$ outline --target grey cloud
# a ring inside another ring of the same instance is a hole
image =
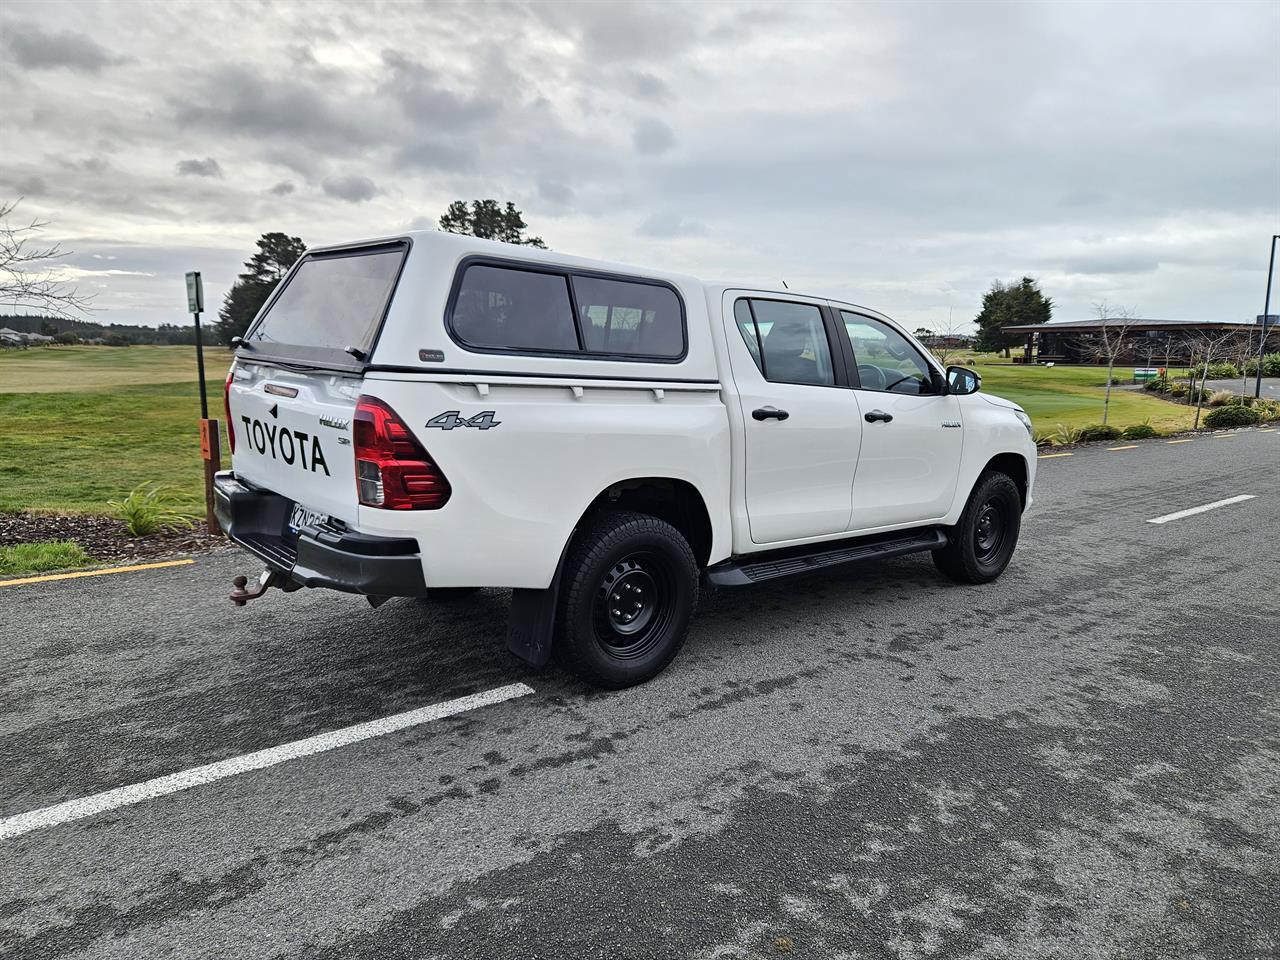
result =
[[[1101,254],[1067,260],[1062,267],[1067,274],[1137,274],[1154,272],[1160,265],[1159,260],[1151,257],[1118,255],[1112,256]]]
[[[379,192],[377,187],[373,181],[364,175],[346,175],[327,178],[322,182],[322,189],[327,195],[353,203],[363,202],[369,200]]]
[[[221,178],[223,174],[221,167],[216,159],[209,157],[202,160],[198,159],[185,159],[178,162],[176,168],[178,175],[216,178]]]
[[[655,155],[663,153],[673,147],[676,141],[675,135],[669,126],[663,121],[651,118],[638,122],[633,131],[633,144],[637,152],[644,155]]]
[[[442,75],[395,50],[383,50],[382,58],[389,75],[381,87],[382,92],[394,97],[407,117],[417,122],[431,125],[434,129],[464,130],[491,119],[499,113],[502,103],[494,97],[464,94],[448,88]]]
[[[428,216],[418,216],[411,219],[404,229],[415,231],[433,230],[437,228],[437,224],[436,220]]]
[[[397,166],[439,171],[464,171],[472,169],[475,163],[475,153],[468,144],[425,135],[420,135],[397,147],[394,153],[395,161]]]
[[[98,73],[105,67],[125,62],[126,58],[116,56],[89,37],[69,31],[48,31],[35,24],[18,22],[5,23],[0,42],[19,66],[29,70],[61,68],[88,73]]]
[[[332,152],[345,154],[366,149],[371,139],[378,139],[366,104],[352,99],[335,96],[314,84],[276,75],[269,75],[244,66],[226,65],[214,69],[203,76],[195,89],[184,96],[173,96],[170,101],[178,126],[244,138],[260,138],[322,147]]]
[[[294,193],[296,188],[293,182],[285,180],[278,182],[271,187],[268,192],[273,195],[282,197]]]
[[[19,177],[11,181],[14,191],[18,196],[27,197],[36,197],[46,195],[48,191],[47,181],[39,175],[30,175]]]
[[[562,183],[548,179],[543,179],[538,182],[538,193],[541,198],[553,204],[563,206],[571,204],[574,199],[574,191]]]
[[[308,44],[290,44],[286,49],[286,54],[294,65],[299,66],[306,66],[313,65],[317,63],[313,50]]]
[[[631,95],[646,101],[660,104],[669,102],[674,98],[671,89],[666,82],[650,73],[639,71],[631,71],[624,76],[624,87]]]
[[[661,238],[669,238],[681,236],[700,236],[706,234],[706,227],[699,222],[687,219],[676,213],[654,213],[648,217],[639,225],[638,232],[642,235]]]

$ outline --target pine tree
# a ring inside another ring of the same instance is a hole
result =
[[[524,233],[528,226],[521,212],[509,201],[502,207],[495,199],[473,200],[468,208],[467,201],[457,200],[451,203],[438,222],[443,231],[545,249],[546,245],[540,237],[527,237]]]
[[[306,250],[302,239],[279,232],[265,233],[257,242],[258,252],[245,263],[245,269],[225,296],[218,320],[214,325],[214,335],[220,343],[229,344],[234,337],[243,336],[249,325],[281,279]]]
[[[974,321],[978,328],[977,349],[984,351],[995,351],[1021,343],[1021,336],[1003,333],[1001,328],[1009,325],[1040,324],[1049,322],[1052,315],[1053,300],[1044,296],[1034,278],[1025,275],[1018,283],[1006,283],[996,280],[983,298],[982,309]]]

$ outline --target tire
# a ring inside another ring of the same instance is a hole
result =
[[[1015,482],[1006,473],[988,472],[981,475],[976,483],[958,523],[948,531],[949,542],[947,546],[932,552],[934,562],[939,571],[957,582],[973,584],[988,583],[998,578],[1010,562],[1019,537],[1022,508],[1021,496]]]
[[[463,587],[445,588],[438,587],[434,588],[428,588],[426,596],[419,598],[422,602],[430,604],[454,602],[473,595],[479,591],[481,587]]]
[[[565,562],[553,648],[563,665],[593,685],[616,690],[645,682],[663,671],[683,646],[698,597],[698,565],[688,542],[676,528],[657,517],[629,511],[613,511],[596,515],[575,538]]]

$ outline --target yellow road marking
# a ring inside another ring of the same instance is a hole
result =
[[[1235,434],[1213,434],[1212,437],[1219,439],[1230,439],[1235,438]]]
[[[1273,433],[1278,431],[1274,428],[1268,428],[1266,429],[1262,429],[1258,432],[1267,433]]]
[[[1178,444],[1183,443],[1194,442],[1194,438],[1187,438],[1181,439],[1169,440],[1165,443],[1174,444]]]
[[[1061,453],[1038,455],[1038,459],[1050,459],[1064,457],[1070,457],[1074,453],[1066,452]]]
[[[104,575],[172,567],[193,564],[195,559],[182,559],[175,560],[95,570],[36,576],[14,579],[0,580],[0,587],[6,586],[91,577]]]
[[[1106,448],[1110,451],[1121,451],[1125,450],[1134,449],[1139,445],[1133,444],[1135,445],[1128,445],[1115,447],[1111,448]]]

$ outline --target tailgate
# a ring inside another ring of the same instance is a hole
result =
[[[238,359],[228,391],[229,414],[235,434],[234,471],[238,477],[295,501],[302,508],[355,525],[357,518],[357,496],[351,423],[362,382],[359,377],[321,372],[300,372],[248,362]]]

